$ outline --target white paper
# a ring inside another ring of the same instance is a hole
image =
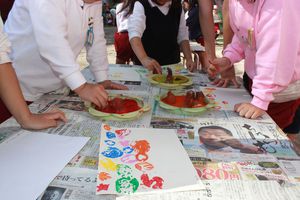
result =
[[[74,137],[60,136],[37,132],[22,131],[14,137],[9,138],[7,141],[3,142],[0,146],[0,199],[11,200],[30,200],[37,199],[40,194],[46,189],[49,184],[56,176],[87,142],[89,138],[79,137]]]
[[[198,185],[199,179],[193,166],[177,137],[174,130],[160,129],[146,129],[142,128],[120,129],[102,125],[101,138],[99,156],[99,163],[97,189],[97,194],[125,194],[168,190],[186,186]]]
[[[214,101],[217,105],[217,109],[222,110],[233,110],[235,104],[246,102],[250,102],[251,100],[251,96],[243,89],[238,89],[222,88],[202,87],[201,88],[201,89],[206,96],[210,101]]]

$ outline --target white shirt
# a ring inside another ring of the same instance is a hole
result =
[[[121,12],[120,11],[123,5],[123,3],[121,3],[116,6],[116,20],[117,28],[118,32],[127,31],[128,29],[128,15],[127,17],[125,16],[127,12],[125,11],[127,10],[125,10]]]
[[[1,17],[0,18],[0,64],[2,64],[6,63],[11,62],[9,57],[8,54],[10,51],[10,43],[5,33],[3,33],[3,23]]]
[[[136,1],[134,5],[133,13],[129,16],[128,23],[129,40],[130,40],[135,37],[137,37],[141,38],[145,30],[146,26],[146,20],[145,11],[143,6],[140,2]],[[186,25],[186,23],[184,15],[184,11],[182,10],[180,19],[179,30],[178,34],[177,39],[178,44],[185,40],[189,40],[188,35],[188,28]],[[168,2],[161,6],[154,3],[150,0],[148,0],[148,1],[151,6],[152,7],[156,6],[164,15],[167,15],[171,4],[171,1]]]
[[[24,95],[26,100],[31,101],[35,100],[45,93],[59,89],[67,85],[73,90],[84,84],[86,80],[80,71],[80,66],[76,63],[76,59],[82,49],[85,45],[89,18],[93,18],[94,41],[92,46],[87,46],[87,59],[90,65],[91,70],[95,77],[96,81],[102,81],[107,79],[108,63],[107,59],[106,44],[104,36],[101,2],[96,2],[92,4],[83,4],[83,0],[19,0],[15,2],[8,19],[5,25],[5,29],[12,44],[12,51],[11,58],[19,80]]]

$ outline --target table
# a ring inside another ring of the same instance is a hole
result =
[[[177,134],[201,178],[206,186],[206,190],[155,195],[146,195],[138,197],[121,197],[120,199],[208,199],[216,200],[223,199],[290,199],[300,199],[300,157],[295,153],[289,140],[268,115],[256,120],[251,120],[239,117],[232,109],[233,105],[240,101],[246,101],[251,99],[244,89],[235,89],[231,88],[221,89],[214,88],[209,84],[209,80],[205,74],[197,73],[188,75],[193,79],[194,83],[189,89],[196,90],[200,89],[204,91],[207,97],[216,103],[217,107],[198,116],[178,115],[170,113],[160,108],[155,100],[155,96],[166,92],[166,90],[151,86],[146,79],[147,70],[138,66],[118,65],[110,65],[110,79],[123,83],[129,87],[130,91],[109,91],[112,92],[138,96],[152,106],[152,111],[133,121],[125,122],[104,122],[117,127],[145,127],[177,129]],[[57,127],[45,130],[46,133],[73,136],[86,136],[91,138],[87,144],[69,163],[47,188],[48,195],[58,190],[62,195],[58,199],[78,200],[85,199],[99,199],[108,200],[117,198],[112,195],[95,196],[99,146],[101,121],[95,118],[85,111],[85,105],[74,93],[67,93],[65,89],[44,96],[29,106],[32,112],[44,112],[57,106],[65,112],[69,121],[65,124],[61,124]],[[232,133],[232,137],[239,141],[245,148],[238,148],[231,144],[221,148],[209,148],[208,144],[199,139],[198,130],[208,126],[220,126],[227,129]],[[21,129],[13,118],[0,125],[0,137],[5,138]],[[89,82],[93,82],[93,78],[88,68],[82,71]],[[172,67],[175,72],[188,74],[179,64]],[[263,148],[264,153],[256,154],[248,152],[255,147]],[[46,199],[45,195],[42,199]]]

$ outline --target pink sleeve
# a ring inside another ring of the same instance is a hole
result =
[[[298,17],[293,18],[293,14],[294,8],[287,8],[288,2],[287,4],[281,0],[274,0],[270,1],[265,1],[260,13],[260,17],[257,24],[256,31],[256,46],[257,50],[256,55],[256,74],[253,79],[252,93],[254,97],[251,103],[256,106],[262,109],[267,110],[269,103],[274,99],[272,93],[279,92],[285,88],[290,82],[294,73],[294,71],[297,54],[299,50],[298,43],[296,39],[299,38],[293,27],[297,24],[296,20]]]
[[[228,58],[231,62],[232,64],[236,63],[240,61],[245,58],[244,51],[244,46],[240,41],[237,35],[235,33],[232,40],[232,42],[228,45],[227,46],[223,52],[223,56]]]

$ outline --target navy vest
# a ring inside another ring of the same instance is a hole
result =
[[[153,7],[149,4],[148,0],[138,0],[143,6],[145,11],[146,19],[146,28],[141,39],[144,48],[148,56],[158,61],[160,65],[165,65],[172,64],[180,62],[180,48],[177,42],[177,38],[179,29],[180,19],[182,8],[179,0],[176,4],[171,6],[167,15],[164,15],[157,7]],[[135,64],[141,64],[139,62]]]

